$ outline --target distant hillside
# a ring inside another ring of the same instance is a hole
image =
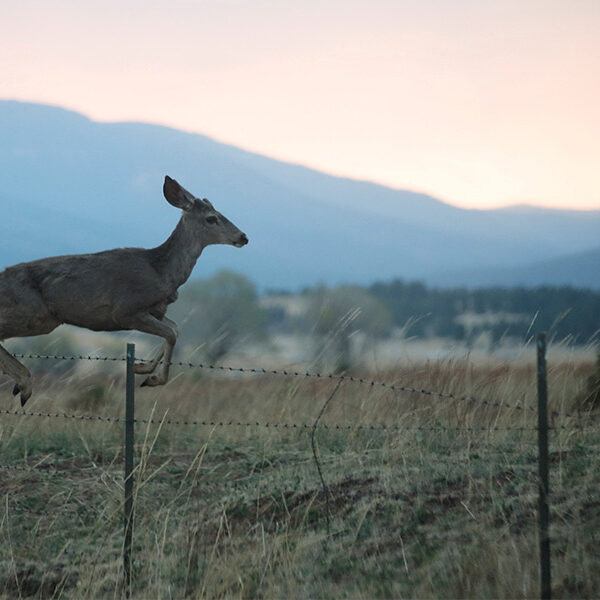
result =
[[[600,247],[591,250],[568,255],[549,260],[532,263],[528,265],[509,268],[476,269],[452,273],[441,273],[431,278],[437,285],[450,286],[456,286],[463,285],[471,287],[494,286],[523,286],[532,287],[550,283],[560,286],[570,286],[578,288],[587,288],[600,289]]]
[[[195,275],[207,275],[224,266],[245,273],[261,286],[295,288],[320,282],[334,283],[347,282],[364,283],[396,277],[434,281],[436,273],[523,267],[535,261],[546,261],[597,247],[600,228],[600,212],[529,210],[474,211],[455,208],[426,195],[333,176],[227,146],[204,136],[150,124],[94,122],[81,115],[55,107],[10,101],[0,101],[0,203],[4,214],[0,239],[0,268],[13,263],[54,254],[95,251],[118,246],[154,246],[165,240],[179,215],[161,196],[163,175],[170,174],[197,195],[210,198],[218,208],[249,235],[250,244],[241,251],[230,247],[208,248],[198,264]]]

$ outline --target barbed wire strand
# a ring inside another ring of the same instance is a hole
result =
[[[316,426],[321,429],[334,430],[380,431],[468,431],[472,432],[529,431],[537,431],[539,427],[531,426],[471,426],[467,427],[438,425],[434,426],[408,426],[394,423],[390,424],[381,423],[373,424],[331,423],[333,424],[320,423]],[[306,430],[314,428],[314,424],[306,423],[292,423],[228,420],[194,420],[172,419],[159,420],[155,419],[135,418],[134,422],[140,424],[186,426],[233,427],[253,427],[292,430]],[[125,418],[95,415],[25,411],[0,409],[0,414],[15,416],[50,418],[60,418],[68,420],[93,421],[112,423],[125,423]],[[585,430],[600,430],[600,426],[596,425],[580,426],[555,425],[548,428],[550,430],[562,430],[566,431]]]
[[[292,377],[347,381],[373,387],[382,387],[394,391],[419,394],[427,396],[474,403],[499,408],[508,408],[521,411],[537,412],[536,407],[523,406],[506,402],[492,401],[470,395],[458,395],[451,392],[442,392],[372,380],[351,375],[338,375],[331,373],[326,373],[280,369],[275,369],[240,367],[235,367],[223,365],[215,365],[182,361],[169,362],[169,366],[174,366],[203,369],[217,371],[265,375],[274,375]],[[28,359],[57,360],[73,361],[82,360],[105,362],[126,362],[126,357],[102,357],[79,355],[75,356],[31,354],[14,354],[15,358]],[[576,415],[551,411],[552,416],[576,417]],[[137,362],[145,363],[150,361],[136,357]],[[162,360],[157,364],[163,364]]]

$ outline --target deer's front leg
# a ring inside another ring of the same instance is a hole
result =
[[[120,320],[127,329],[134,329],[144,333],[155,335],[162,337],[165,341],[159,353],[154,357],[150,363],[138,363],[135,369],[136,373],[152,373],[156,368],[161,358],[163,362],[161,369],[157,374],[153,374],[144,380],[141,386],[153,386],[162,385],[166,383],[168,379],[170,362],[178,335],[177,325],[171,320],[165,317],[160,320],[148,313],[144,313],[128,317]]]

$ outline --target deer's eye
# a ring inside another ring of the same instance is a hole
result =
[[[216,216],[210,216],[206,217],[206,222],[210,224],[215,224],[219,221],[218,220]]]

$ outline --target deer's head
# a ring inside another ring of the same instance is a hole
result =
[[[248,243],[248,237],[230,221],[215,209],[207,199],[198,199],[185,189],[175,180],[165,175],[163,191],[165,197],[170,204],[183,210],[187,225],[191,227],[205,246],[213,244],[227,244],[242,247]]]

